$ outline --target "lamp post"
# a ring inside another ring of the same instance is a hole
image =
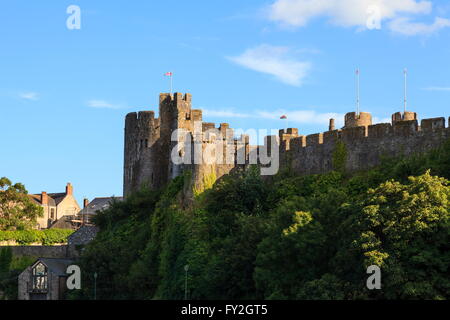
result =
[[[188,296],[187,285],[187,279],[188,275],[189,265],[185,265],[184,269],[185,271],[185,299],[186,301]]]
[[[96,284],[97,276],[98,276],[96,272],[94,274],[94,300],[96,300],[96,290],[97,292],[96,288]]]

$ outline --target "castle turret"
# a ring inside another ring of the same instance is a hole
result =
[[[361,126],[367,127],[371,125],[372,125],[372,117],[370,113],[365,112],[361,112],[358,114],[355,112],[350,112],[345,115],[345,124],[344,128],[363,127]]]
[[[329,131],[334,131],[335,129],[335,119],[333,118],[332,117],[329,121]]]
[[[417,120],[417,113],[408,111],[404,112],[398,112],[393,114],[392,117],[392,124],[394,124],[397,122],[406,121]]]
[[[155,160],[159,155],[159,147],[158,143],[159,135],[159,119],[155,119],[153,111],[143,111],[138,113],[134,112],[127,114],[125,121],[125,141],[124,164],[124,195],[126,196],[133,191],[137,190],[143,185],[154,187],[160,183],[159,167],[154,166]]]
[[[193,113],[191,109],[191,104],[192,98],[191,94],[174,93],[173,95],[168,93],[162,93],[160,96],[159,112],[160,116],[160,135],[161,139],[160,144],[161,149],[159,159],[161,166],[161,176],[166,177],[166,180],[161,182],[164,184],[182,173],[182,165],[178,164],[174,164],[171,160],[171,152],[176,145],[179,145],[178,142],[184,140],[184,137],[178,137],[178,141],[172,141],[172,133],[178,129],[184,129],[190,132],[194,132],[194,121],[193,117],[197,119],[201,119],[201,112],[197,111]],[[183,154],[183,150],[180,149],[178,153]]]

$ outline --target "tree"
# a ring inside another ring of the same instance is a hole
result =
[[[10,180],[5,177],[0,178],[0,230],[21,230],[34,227],[35,226],[37,218],[43,216],[43,208],[33,203],[31,199],[28,197],[27,192],[23,184],[19,183],[13,184]]]
[[[0,250],[0,275],[5,273],[9,272],[12,260],[12,251],[10,247],[5,247]]]

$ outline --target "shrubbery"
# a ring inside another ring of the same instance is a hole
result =
[[[188,263],[188,296],[192,299],[448,299],[450,295],[448,264],[450,260],[450,188],[447,180],[450,176],[450,142],[439,149],[427,154],[406,159],[387,159],[377,168],[351,175],[345,172],[341,156],[335,155],[336,171],[320,175],[296,176],[286,170],[274,177],[262,180],[256,167],[221,179],[211,188],[207,190],[187,209],[182,202],[180,195],[186,187],[183,177],[176,178],[163,191],[142,190],[97,216],[97,223],[101,230],[95,240],[86,247],[80,262],[83,270],[83,290],[72,297],[92,299],[93,274],[97,272],[97,297],[101,299],[184,299],[185,267]],[[366,289],[366,267],[372,264],[380,265],[382,272],[382,289],[370,291]]]
[[[34,243],[45,245],[49,245],[65,243],[67,242],[67,237],[72,234],[74,230],[64,229],[47,229],[45,230],[27,230],[5,231],[0,231],[0,241],[14,241],[20,245],[28,245]]]

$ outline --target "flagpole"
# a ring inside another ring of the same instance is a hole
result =
[[[360,111],[360,84],[359,73],[360,75],[359,67],[356,71],[357,79],[356,78],[357,86],[357,114],[359,117]]]
[[[172,81],[173,76],[173,72],[171,72],[170,79],[170,93],[172,96],[173,92],[173,79]]]
[[[406,113],[407,105],[407,70],[405,67],[404,72],[404,114]]]

